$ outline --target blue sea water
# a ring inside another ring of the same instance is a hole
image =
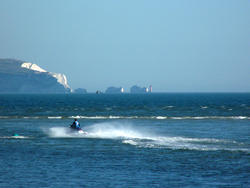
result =
[[[250,187],[250,93],[237,94],[233,93],[189,93],[185,94],[171,93],[173,94],[104,95],[89,94],[83,95],[0,95],[0,187],[134,187]],[[72,122],[74,118],[78,118],[81,126],[89,134],[85,135],[70,132],[68,127]],[[12,136],[16,133],[20,136]]]

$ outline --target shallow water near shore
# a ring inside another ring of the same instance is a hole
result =
[[[249,164],[250,156],[250,94],[211,94],[174,94],[126,95],[97,95],[93,94],[81,95],[0,95],[0,187],[67,187],[71,186],[78,187],[248,187],[250,182]],[[68,127],[75,117],[79,119],[82,128],[89,134],[78,134],[70,132]],[[16,132],[17,136],[13,136]]]

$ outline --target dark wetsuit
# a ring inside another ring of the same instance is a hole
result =
[[[80,123],[78,121],[74,121],[72,125],[71,124],[71,128],[79,130],[77,129],[80,129]]]

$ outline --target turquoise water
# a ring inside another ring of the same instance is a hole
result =
[[[136,187],[249,187],[250,179],[250,94],[235,94],[225,93],[223,94],[170,94],[132,95],[128,94],[122,95],[97,95],[93,94],[81,95],[0,95],[0,187]],[[74,118],[78,118],[82,128],[89,134],[83,135],[70,132],[68,128]],[[16,132],[20,136],[13,136]]]

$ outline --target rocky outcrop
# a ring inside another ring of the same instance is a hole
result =
[[[87,94],[87,90],[83,88],[78,88],[74,90],[73,93],[78,94]]]
[[[48,72],[37,65],[32,63],[13,59],[0,59],[0,93],[68,93],[72,91],[68,84],[66,76],[64,74]]]
[[[149,89],[145,87],[141,87],[134,85],[136,86],[132,86],[130,90],[131,93],[148,93],[149,91]]]
[[[108,87],[105,92],[105,93],[110,94],[117,94],[125,92],[123,91],[125,90],[121,87],[117,88],[118,87]]]

